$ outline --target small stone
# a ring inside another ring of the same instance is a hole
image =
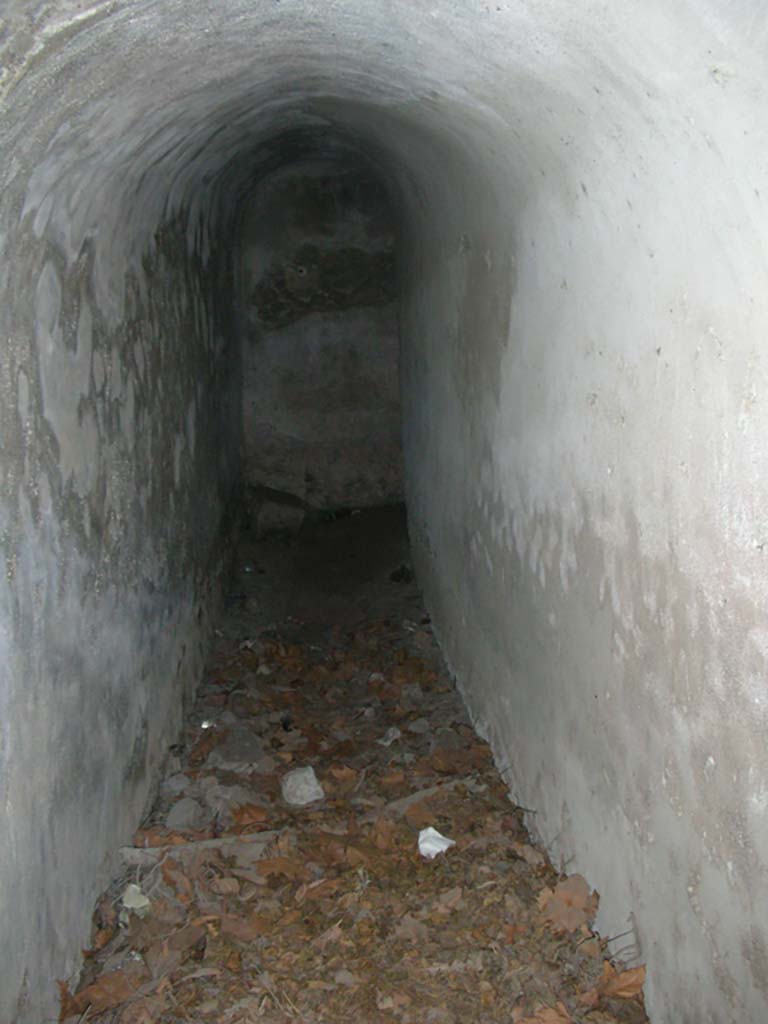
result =
[[[324,798],[324,791],[316,776],[313,768],[309,766],[292,770],[284,776],[281,782],[281,788],[283,799],[289,804],[295,806],[302,806]]]
[[[230,827],[234,822],[234,810],[238,807],[255,801],[255,794],[251,790],[239,785],[226,785],[218,783],[215,778],[209,777],[200,782],[202,799],[212,814],[217,818],[220,825],[226,828]]]
[[[252,771],[259,773],[267,773],[274,769],[274,759],[265,751],[263,741],[244,723],[230,728],[225,739],[212,750],[205,763],[206,768],[216,768],[237,773],[248,773]]]
[[[397,740],[401,738],[401,733],[398,727],[393,726],[388,729],[382,738],[376,741],[380,746],[388,747]]]
[[[346,969],[343,968],[335,972],[334,977],[336,984],[348,987],[354,987],[360,985],[363,979]]]
[[[190,797],[184,797],[173,805],[166,817],[165,824],[169,830],[195,830],[203,826],[207,821],[207,815],[201,804],[196,800]]]
[[[163,781],[162,785],[163,789],[167,794],[175,796],[180,794],[192,784],[190,778],[186,775],[182,773],[175,773]]]
[[[401,690],[400,702],[401,706],[407,710],[412,710],[422,705],[424,698],[424,694],[419,683],[410,683],[403,686]]]
[[[464,749],[464,744],[460,735],[454,730],[450,728],[440,728],[430,742],[431,751],[440,750],[449,752]]]
[[[419,735],[423,735],[427,733],[431,730],[430,722],[425,718],[418,718],[408,724],[407,728],[409,732]]]

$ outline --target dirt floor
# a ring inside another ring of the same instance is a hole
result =
[[[525,812],[512,804],[484,743],[477,737],[439,655],[410,570],[402,509],[376,510],[306,527],[298,537],[276,537],[243,545],[231,594],[205,680],[150,814],[122,854],[123,872],[96,906],[92,944],[77,992],[62,985],[62,1020],[119,1024],[361,1022],[409,1024],[643,1022],[643,967],[626,968],[612,956],[626,939],[595,936],[590,927],[599,899],[581,876],[559,874],[525,831]]]

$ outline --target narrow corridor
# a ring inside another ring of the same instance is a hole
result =
[[[62,992],[62,1019],[137,1024],[288,1022],[458,1024],[468,1021],[549,1024],[646,1021],[641,1002],[642,967],[623,971],[619,955],[627,938],[600,939],[589,929],[599,900],[581,877],[557,872],[526,832],[526,812],[510,803],[487,746],[475,733],[437,650],[410,566],[404,514],[397,505],[309,524],[297,536],[275,535],[242,543],[228,614],[217,632],[216,649],[179,747],[173,749],[154,809],[121,855],[124,871],[98,903],[92,946],[78,993]],[[451,844],[431,859],[419,849],[433,828]]]
[[[384,0],[5,0],[0,18],[0,1024],[51,1024],[63,1010],[76,1024],[242,1024],[253,1019],[556,1022],[638,1021],[637,984],[652,1024],[765,1024],[768,1019],[768,272],[768,6],[762,1]],[[323,797],[298,806],[283,799],[290,771],[312,768]],[[430,825],[456,842],[432,862],[417,851],[419,831]],[[605,954],[636,973],[613,979]]]

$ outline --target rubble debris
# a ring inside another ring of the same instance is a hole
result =
[[[192,797],[186,796],[174,803],[167,815],[165,821],[166,828],[170,830],[196,830],[202,828],[209,818],[202,805]]]
[[[293,806],[303,806],[324,799],[325,793],[315,774],[314,769],[310,766],[293,769],[286,774],[281,781],[281,790],[283,798],[287,803]]]

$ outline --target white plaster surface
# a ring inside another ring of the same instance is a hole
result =
[[[294,139],[341,138],[377,163],[400,199],[405,456],[413,545],[437,631],[478,723],[487,731],[517,799],[539,810],[534,824],[570,869],[583,871],[601,894],[600,926],[606,935],[632,928],[638,958],[648,963],[647,999],[654,1023],[764,1022],[768,1016],[768,866],[766,714],[767,482],[768,176],[765,66],[768,18],[758,0],[669,1],[460,0],[364,2],[127,0],[68,3],[10,2],[5,9],[0,137],[0,409],[4,580],[0,590],[0,793],[7,828],[0,874],[0,957],[0,1019],[35,1024],[53,1011],[53,979],[73,974],[104,859],[135,822],[160,750],[172,731],[172,690],[153,687],[141,649],[158,668],[193,673],[194,602],[181,599],[200,567],[191,552],[213,544],[229,479],[221,454],[237,450],[236,427],[214,433],[214,411],[239,407],[236,366],[228,364],[226,294],[208,287],[237,202],[259,177],[288,159]],[[75,341],[84,281],[93,324]],[[143,755],[144,721],[160,724]]]

